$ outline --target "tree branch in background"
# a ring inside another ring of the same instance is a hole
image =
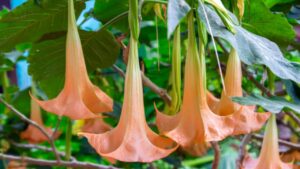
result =
[[[51,148],[44,146],[37,145],[33,144],[24,144],[15,142],[12,140],[8,141],[14,146],[19,148],[30,149],[36,149],[47,152],[53,152],[52,148]],[[64,157],[65,156],[65,152],[59,152],[58,150],[58,154],[62,157]],[[71,159],[71,161],[77,161],[75,157],[72,156]]]
[[[5,101],[0,97],[0,102],[1,102],[9,109],[17,115],[24,121],[32,125],[42,132],[48,139],[54,154],[58,162],[60,161],[60,157],[56,149],[53,138],[48,134],[46,130],[35,122],[29,119],[24,115],[16,109],[11,105]]]
[[[211,144],[214,151],[214,160],[212,164],[212,169],[218,169],[221,156],[221,152],[220,147],[218,143],[219,142],[212,141]]]
[[[8,160],[24,162],[30,164],[40,166],[51,166],[70,167],[75,168],[94,169],[117,169],[116,167],[100,165],[96,164],[82,162],[74,161],[68,162],[70,161],[45,160],[37,159],[26,157],[22,157],[10,155],[1,154],[0,152],[0,159],[4,160]]]
[[[297,144],[293,143],[283,140],[279,139],[279,144],[289,147],[295,150],[300,150],[300,144]],[[258,134],[254,134],[252,135],[254,139],[261,141],[263,140],[263,136]]]

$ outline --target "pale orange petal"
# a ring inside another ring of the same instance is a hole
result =
[[[89,79],[85,64],[80,38],[78,32],[75,18],[73,1],[71,1],[69,5],[68,17],[68,29],[66,45],[66,66],[65,81],[64,88],[56,98],[46,101],[40,101],[32,96],[37,103],[44,109],[49,112],[51,112],[60,116],[66,116],[74,120],[91,118],[100,117],[95,113],[112,112],[113,103],[112,99],[109,97],[97,87],[93,85]]]
[[[258,159],[253,159],[249,156],[245,158],[242,165],[243,169],[292,169],[293,165],[292,164],[284,163],[281,161],[279,154],[278,141],[278,134],[276,122],[276,116],[272,115],[267,124],[263,142],[260,154]]]
[[[104,133],[99,134],[83,133],[79,133],[87,138],[89,142],[100,155],[122,161],[129,162],[150,162],[165,157],[174,151],[177,147],[175,142],[168,138],[160,136],[153,132],[147,125],[144,113],[143,92],[140,68],[139,69],[138,59],[137,42],[132,36],[130,39],[130,50],[125,81],[124,100],[120,120],[116,128]]]
[[[84,121],[84,124],[82,128],[81,129],[82,132],[92,133],[96,134],[101,133],[103,133],[112,129],[112,127],[106,123],[104,122],[102,118],[96,118],[92,119],[88,119]]]

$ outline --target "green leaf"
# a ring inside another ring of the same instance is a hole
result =
[[[290,44],[290,42],[293,42],[296,35],[296,34],[293,28],[285,17],[279,14],[275,14],[271,12],[262,0],[251,0],[251,3],[246,3],[245,9],[245,13],[243,21],[243,26],[250,31],[256,34],[266,37],[271,40],[277,43],[277,44],[286,46]]]
[[[51,32],[59,31],[67,29],[67,0],[43,0],[40,5],[36,5],[33,0],[29,0],[29,1],[18,7],[2,17],[0,20],[0,51],[9,51],[13,49],[17,44],[25,42],[33,42],[39,39],[43,34]],[[76,2],[76,11],[81,12],[84,6],[84,2]]]
[[[122,15],[122,14],[127,12],[129,8],[128,1],[129,0],[97,0],[95,1],[94,10],[94,16],[103,24],[105,24],[109,22],[118,16],[122,16],[116,22],[115,20],[113,26],[123,31],[128,31],[128,14],[124,15]]]
[[[288,80],[284,80],[284,85],[285,83],[287,93],[289,94],[295,103],[296,103],[300,104],[300,88],[295,82]]]
[[[175,30],[177,26],[180,22],[188,13],[191,9],[189,5],[183,0],[169,0],[168,3],[168,39],[172,35]]]
[[[274,6],[274,5],[288,3],[296,1],[294,0],[264,0],[264,2],[268,8],[270,8]]]
[[[218,37],[224,39],[230,43],[236,50],[239,56],[243,62],[249,65],[258,64],[267,66],[274,74],[283,79],[289,79],[294,81],[300,83],[300,63],[291,62],[285,59],[278,46],[273,42],[263,37],[254,34],[246,30],[240,26],[234,26],[236,33],[235,35],[228,31],[224,25],[222,21],[214,10],[206,6],[205,11],[209,19],[209,24],[212,30],[214,37]],[[198,10],[198,12],[200,17],[208,29],[208,24],[205,18],[204,12],[201,7]],[[231,17],[236,20],[236,17],[231,13]]]
[[[29,60],[30,65],[29,68],[29,72],[33,77],[33,78],[50,98],[56,96],[62,88],[64,83],[65,65],[65,51],[66,41],[65,37],[63,37],[58,39],[45,41],[33,45],[30,53]],[[120,51],[120,48],[118,44],[111,33],[105,30],[97,32],[87,32],[81,31],[80,34],[81,39],[87,67],[90,71],[92,71],[98,68],[105,68],[111,66],[115,62]]]
[[[300,113],[300,105],[292,103],[280,97],[275,97],[266,98],[262,96],[256,94],[254,95],[253,95],[245,97],[233,97],[232,99],[233,101],[243,105],[258,105],[269,111],[273,113],[279,113],[284,109],[290,109],[298,113]]]

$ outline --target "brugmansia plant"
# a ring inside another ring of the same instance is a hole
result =
[[[169,169],[173,168],[252,169],[289,169],[299,167],[300,162],[295,159],[285,164],[281,159],[281,153],[288,154],[299,150],[299,104],[300,78],[299,41],[295,41],[295,33],[290,23],[296,25],[300,23],[300,16],[295,1],[284,2],[257,0],[247,2],[243,0],[135,0],[122,1],[116,0],[86,2],[87,9],[81,15],[75,15],[83,11],[85,0],[29,0],[21,6],[10,11],[4,7],[0,12],[0,78],[1,82],[0,109],[0,168],[9,169],[42,166],[69,168],[113,169],[118,168],[156,168]],[[24,80],[22,66],[23,60],[29,61],[29,73],[35,83],[29,84],[23,89]],[[291,7],[291,12],[285,15],[279,14],[286,11],[287,7]],[[42,119],[41,108],[48,112]],[[264,137],[259,135],[261,129],[265,130]],[[259,154],[257,159],[251,158],[254,153]],[[280,9],[281,4],[285,4],[285,10]],[[276,41],[279,46],[266,38]],[[29,112],[29,117],[25,116],[24,112]],[[44,124],[54,124],[50,128]],[[119,54],[121,46],[124,53]],[[32,87],[30,93],[26,88]],[[256,95],[243,97],[254,93]],[[0,6],[6,5],[1,1]]]

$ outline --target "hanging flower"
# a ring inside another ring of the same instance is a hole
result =
[[[272,115],[267,124],[265,133],[261,150],[260,155],[258,159],[253,159],[247,155],[243,163],[242,169],[292,169],[293,165],[291,164],[283,163],[280,158],[279,154],[278,141],[278,134],[276,122],[276,116]]]
[[[177,149],[177,144],[168,138],[160,136],[153,132],[148,126],[145,117],[143,98],[143,90],[141,77],[141,73],[138,61],[138,36],[139,32],[138,19],[138,0],[129,0],[129,22],[131,34],[130,39],[130,44],[129,55],[125,80],[124,99],[120,120],[116,128],[102,134],[80,133],[78,134],[85,136],[98,153],[104,157],[113,158],[117,160],[128,162],[150,162],[165,157]]]
[[[206,86],[206,76],[204,52],[201,52],[200,57],[196,46],[196,42],[194,28],[193,14],[191,11],[188,15],[188,48],[185,69],[184,90],[183,103],[180,112],[174,116],[167,116],[157,111],[157,124],[160,131],[177,142],[184,148],[188,148],[192,146],[202,146],[210,141],[218,141],[223,139],[230,135],[234,135],[237,131],[240,133],[247,133],[259,129],[269,116],[269,114],[264,114],[260,116],[249,116],[246,111],[241,111],[241,113],[236,113],[226,116],[220,116],[212,112],[208,105],[208,103],[212,104],[215,98],[207,99]],[[249,126],[250,121],[252,125]]]
[[[21,139],[27,140],[29,143],[36,144],[41,143],[47,141],[49,141],[47,137],[38,129],[34,126],[30,124],[27,129],[23,132],[20,134]],[[35,122],[41,126],[46,130],[49,135],[52,135],[53,133],[51,129],[52,128],[47,128],[45,127],[42,119],[39,105],[35,102],[36,101],[31,100],[31,112],[30,119]],[[54,137],[56,140],[60,134],[61,133],[56,133]]]
[[[113,158],[121,161],[132,162],[150,162],[167,156],[177,148],[172,140],[160,136],[154,133],[147,125],[144,114],[143,95],[142,83],[141,78],[141,74],[138,63],[137,42],[132,36],[130,39],[130,50],[128,63],[125,82],[125,93],[123,106],[120,120],[116,128],[102,134],[79,133],[88,139],[90,144],[94,147],[99,154],[103,156]]]
[[[242,123],[237,123],[234,131],[231,135],[243,134],[260,129],[263,125],[270,115],[270,113],[257,113],[253,110],[255,110],[255,106],[245,106],[235,103],[231,99],[231,97],[243,97],[242,88],[242,77],[241,62],[235,50],[232,49],[229,56],[225,78],[225,90],[223,90],[220,101],[211,94],[208,95],[209,99],[211,103],[209,105],[213,112],[221,116],[235,115],[238,116]]]
[[[93,85],[89,79],[87,71],[85,64],[81,43],[76,24],[73,0],[69,0],[68,17],[68,29],[66,47],[66,64],[65,83],[63,89],[57,97],[51,100],[45,101],[41,101],[33,97],[36,102],[44,109],[49,112],[52,112],[60,116],[66,116],[74,120],[91,118],[98,117],[97,113],[108,112],[112,111],[112,99],[97,87]]]

